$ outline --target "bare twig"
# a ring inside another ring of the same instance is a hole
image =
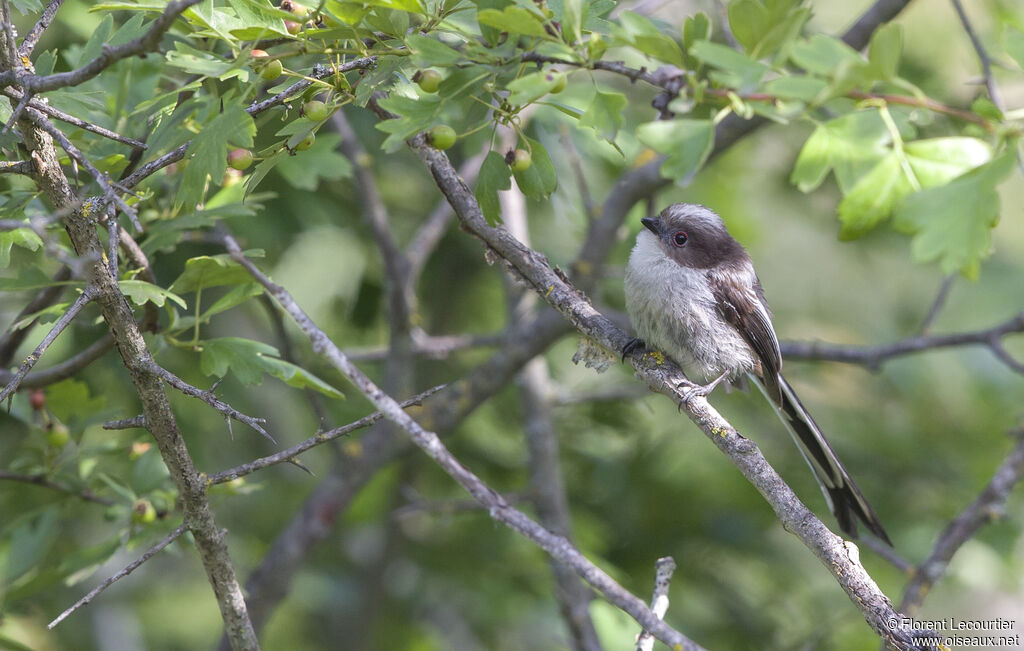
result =
[[[340,349],[319,329],[294,301],[286,290],[272,282],[245,257],[235,241],[227,235],[224,241],[232,257],[253,275],[292,317],[312,342],[314,350],[341,372],[388,418],[408,434],[416,444],[483,505],[488,508],[491,517],[527,537],[559,561],[570,566],[611,601],[628,613],[660,639],[682,649],[697,649],[701,647],[657,618],[641,600],[629,593],[609,576],[591,563],[563,537],[552,534],[510,505],[453,457],[434,432],[425,430],[402,410],[398,403],[382,391],[344,356]]]
[[[50,25],[54,19],[57,11],[63,3],[63,0],[50,0],[37,22],[26,36],[18,50],[18,55],[22,57],[29,57],[42,34]]]
[[[52,284],[41,289],[18,314],[12,323],[16,324],[28,316],[36,313],[54,304],[60,297],[66,288],[64,283],[71,278],[71,271],[69,267],[63,266],[55,273],[52,279]],[[24,340],[33,325],[37,323],[38,319],[34,319],[31,323],[19,329],[14,329],[14,324],[0,338],[0,381],[5,383],[10,380],[2,378],[3,367],[7,366],[18,348]],[[19,222],[24,226],[24,222]]]
[[[155,19],[147,33],[137,39],[116,47],[104,46],[101,54],[91,61],[75,70],[43,76],[23,76],[19,79],[11,72],[0,73],[0,84],[7,85],[17,83],[23,84],[29,95],[71,86],[76,86],[95,77],[117,61],[156,50],[163,36],[171,27],[180,14],[201,0],[175,0],[167,5],[163,12]]]
[[[656,567],[655,585],[651,602],[651,609],[657,617],[663,619],[667,611],[669,603],[668,593],[672,576],[676,568],[676,563],[672,557],[664,557],[657,560]],[[637,651],[653,651],[654,637],[646,630],[641,632],[637,641]]]
[[[183,159],[187,152],[191,141],[183,144],[164,155],[144,165],[128,176],[121,180],[119,187],[128,189],[134,187],[157,171]],[[312,85],[312,81],[304,79],[300,81],[274,96],[259,102],[255,102],[244,110],[251,115],[256,115],[264,111],[284,103],[288,98],[293,97]],[[371,68],[376,65],[377,57],[372,56],[352,60],[335,68],[319,66],[312,72],[311,77],[321,78],[326,77],[335,72],[342,73],[353,70]]]
[[[0,161],[0,174],[12,174],[31,175],[33,171],[33,167],[31,161]],[[0,226],[0,230],[11,230],[26,226],[16,220],[2,220],[2,226]]]
[[[0,470],[0,480],[12,481],[36,485],[77,497],[83,500],[107,506],[114,504],[112,500],[98,496],[87,489],[77,489],[54,481],[44,474],[31,474],[17,473],[4,470]]]
[[[35,109],[51,117],[123,144],[139,149],[146,149],[146,145],[139,141],[122,135],[98,125],[83,120],[49,105],[45,102],[35,99],[31,99],[27,102],[27,106]],[[21,101],[25,94],[13,87],[0,88],[0,93],[17,100]]]
[[[947,526],[936,542],[930,555],[919,566],[905,591],[899,610],[912,615],[923,601],[925,596],[946,570],[950,561],[961,546],[983,526],[1001,516],[1006,502],[1012,490],[1024,477],[1024,430],[1012,433],[1017,439],[1017,443],[1004,460],[979,496]]]
[[[267,419],[247,416],[217,398],[212,391],[205,391],[191,385],[154,362],[148,364],[148,370],[176,389],[189,396],[203,401],[222,414],[225,418],[229,432],[233,435],[231,425],[231,419],[244,423],[261,434],[272,443],[276,444],[275,440],[265,429],[262,425]]]
[[[413,342],[409,350],[412,355],[420,356],[430,359],[445,359],[456,352],[469,349],[500,346],[504,339],[504,335],[499,333],[475,335],[470,334],[454,335],[429,335],[414,328],[412,332],[413,336]],[[357,348],[346,350],[346,354],[352,361],[378,361],[386,359],[388,355],[388,348],[384,346]]]
[[[1004,111],[1005,107],[992,73],[991,60],[968,18],[960,0],[951,0],[961,23],[972,44],[980,63],[985,85],[991,101],[1000,111]]]
[[[57,337],[77,316],[81,311],[95,296],[95,290],[91,286],[87,286],[55,324],[35,349],[23,362],[17,371],[0,392],[0,402],[4,401],[20,387],[24,378],[34,366]]]
[[[927,334],[931,327],[934,323],[945,304],[958,274],[948,274],[944,279],[921,326],[920,331],[921,334]]]
[[[47,629],[52,629],[77,610],[89,603],[104,590],[117,581],[127,576],[152,557],[170,544],[184,533],[187,525],[181,524],[164,538],[145,552],[141,557],[104,581],[74,604],[59,615],[47,625]]]
[[[985,345],[1005,363],[1018,373],[1024,373],[1024,365],[1007,354],[1001,343],[1004,336],[1024,332],[1024,311],[1005,322],[987,329],[940,335],[921,335],[878,346],[856,346],[829,344],[820,342],[797,343],[788,342],[781,345],[782,352],[788,359],[816,359],[859,364],[873,370],[888,360],[905,355],[918,353],[934,349],[971,345]]]
[[[114,347],[114,338],[108,333],[97,340],[75,355],[62,362],[43,370],[33,370],[20,383],[20,388],[39,388],[55,383],[73,376]],[[5,369],[0,368],[0,382],[11,382],[15,374]]]
[[[384,415],[379,411],[358,420],[343,426],[319,433],[294,446],[273,455],[266,456],[230,469],[211,475],[208,480],[211,485],[228,482],[261,469],[290,460],[308,450],[327,442],[350,434],[355,431],[368,427],[382,419]],[[424,400],[443,389],[446,385],[439,385],[421,393],[401,403],[400,407],[420,406]]]
[[[144,429],[148,428],[146,419],[144,415],[140,415],[130,418],[106,422],[102,424],[103,429],[112,430],[116,430],[140,428]]]
[[[890,602],[863,568],[855,548],[836,536],[804,505],[764,458],[754,443],[741,435],[702,398],[695,398],[684,404],[684,411],[761,493],[773,508],[785,528],[796,535],[826,566],[878,635],[897,648],[906,649],[913,647],[910,633],[902,627],[890,628],[889,618],[898,616]],[[458,177],[444,153],[428,146],[422,136],[417,136],[408,142],[425,163],[466,229],[482,240],[498,255],[505,259],[509,272],[517,274],[579,331],[616,356],[631,338],[594,309],[587,299],[547,262],[542,255],[524,246],[504,229],[490,226],[483,216],[473,194]],[[643,380],[651,387],[678,401],[683,400],[678,388],[690,384],[674,365],[657,363],[642,355],[627,356]]]

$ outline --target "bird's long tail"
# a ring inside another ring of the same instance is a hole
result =
[[[892,547],[891,542],[878,517],[839,459],[827,440],[783,376],[777,375],[778,391],[772,386],[767,388],[763,379],[754,377],[757,383],[792,436],[805,459],[810,466],[842,531],[853,538],[857,537],[856,519],[860,520],[872,533]]]

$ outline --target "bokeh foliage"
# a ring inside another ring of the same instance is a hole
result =
[[[459,134],[449,154],[456,164],[486,151],[473,189],[488,219],[501,220],[500,191],[515,185],[526,198],[534,246],[566,268],[577,253],[589,220],[573,169],[578,163],[596,202],[627,172],[663,155],[661,173],[674,184],[651,202],[700,201],[718,210],[757,263],[782,338],[872,344],[916,333],[944,274],[961,273],[935,330],[988,328],[1021,310],[1022,190],[1017,160],[1024,99],[1024,12],[1010,1],[970,5],[1006,101],[1000,110],[979,84],[975,54],[949,3],[922,0],[875,34],[862,54],[834,37],[855,15],[848,2],[736,0],[721,18],[714,3],[674,3],[662,8],[603,0],[421,0],[326,1],[302,18],[261,0],[203,2],[185,12],[156,54],[120,61],[90,81],[44,95],[53,106],[147,143],[143,164],[188,143],[188,157],[146,178],[128,198],[146,229],[139,238],[158,283],[122,264],[122,289],[138,307],[157,306],[161,328],[146,338],[159,363],[198,387],[223,379],[217,393],[244,413],[269,418],[268,428],[283,446],[367,414],[367,403],[311,352],[292,328],[287,352],[256,286],[207,234],[222,219],[263,267],[346,349],[387,343],[386,274],[353,182],[354,165],[369,166],[391,213],[395,237],[404,244],[441,197],[404,140],[442,124]],[[709,648],[865,648],[875,638],[825,571],[781,528],[754,489],[660,397],[562,405],[555,411],[575,536],[583,551],[639,596],[650,593],[655,558],[671,553],[678,560],[668,621]],[[20,482],[0,485],[0,643],[35,648],[103,648],[114,623],[153,649],[210,647],[221,633],[218,612],[193,553],[180,542],[50,634],[42,627],[90,586],[177,526],[181,515],[164,465],[143,430],[103,431],[102,422],[137,415],[139,407],[118,356],[109,354],[72,378],[46,387],[41,410],[21,391],[0,420],[0,470],[39,475],[110,501],[109,507]],[[477,511],[444,508],[466,496],[425,459],[411,453],[376,475],[307,564],[263,636],[268,649],[332,648],[341,639],[361,648],[564,649],[566,640],[545,555]],[[1024,380],[981,349],[957,349],[894,360],[877,373],[846,365],[787,363],[786,369],[909,560],[923,559],[940,529],[978,493],[1011,444],[1003,434],[1018,422]],[[501,269],[487,264],[478,244],[453,227],[423,272],[415,323],[433,334],[497,332],[508,324]],[[1002,519],[968,543],[925,606],[924,616],[990,617],[1020,610],[1021,502],[1017,496]],[[248,575],[330,465],[332,451],[320,448],[302,457],[315,476],[284,465],[213,490],[239,574]],[[166,2],[65,3],[32,60],[37,74],[70,70],[142,34]],[[519,495],[526,485],[521,406],[513,383],[465,420],[448,441],[456,455],[498,490]],[[196,400],[172,394],[176,415],[199,467],[209,473],[273,451],[271,444],[237,423],[230,437],[221,416]],[[713,400],[744,434],[755,436],[775,466],[819,514],[827,512],[804,464],[757,396],[716,394]],[[20,229],[0,232],[0,309],[5,327],[59,266],[37,233]],[[600,376],[571,364],[571,337],[545,353],[556,389],[570,394],[634,383],[622,369]],[[79,129],[68,129],[72,142],[112,178],[138,166],[127,147]],[[29,179],[0,175],[0,219],[46,216],[49,211]],[[631,214],[594,301],[604,309],[622,310],[621,270],[646,205]],[[417,389],[461,378],[490,352],[472,349],[415,364]],[[343,156],[330,117],[311,121],[299,108],[314,97],[346,115],[370,156],[354,162]],[[730,113],[775,122],[707,164],[718,123]],[[42,364],[72,356],[104,332],[93,306],[50,348]],[[595,602],[591,612],[608,648],[630,644],[636,624],[606,604]],[[29,353],[82,285],[71,280],[62,302],[44,312],[13,364]],[[899,596],[906,577],[865,549],[864,562],[889,596]],[[252,116],[244,108],[305,78],[314,82],[283,105]],[[649,104],[665,89],[648,83],[653,74],[680,87],[660,116]],[[512,173],[501,133],[532,157],[530,169]],[[227,169],[226,153],[251,148],[258,163],[241,175]],[[337,75],[331,68],[367,55],[378,57],[373,67]],[[19,33],[26,33],[42,6],[21,0]],[[325,395],[326,425],[310,410],[305,388]],[[443,77],[431,93],[413,79],[428,67]],[[142,500],[154,505],[155,519],[131,516]],[[335,451],[359,458],[359,434]],[[383,121],[364,108],[373,100],[395,117]],[[0,140],[10,159],[18,157],[15,133]],[[45,233],[71,253],[59,225]],[[96,193],[87,174],[78,171],[83,194]],[[0,120],[8,121],[13,105],[0,99]],[[282,77],[262,72],[281,61]],[[363,365],[379,378],[381,363]]]

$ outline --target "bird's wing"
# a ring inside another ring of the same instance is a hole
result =
[[[770,314],[760,294],[760,287],[755,279],[754,284],[738,282],[735,275],[716,274],[711,285],[717,309],[723,319],[736,329],[756,354],[761,363],[765,388],[769,398],[777,405],[782,402],[782,391],[777,379],[781,370],[782,362],[778,341],[771,322]]]

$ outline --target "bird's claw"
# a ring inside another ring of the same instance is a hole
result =
[[[621,361],[625,361],[626,356],[639,349],[645,349],[646,347],[644,341],[638,338],[633,338],[623,346]]]
[[[688,408],[691,401],[697,397],[705,397],[711,394],[718,384],[729,375],[729,371],[726,371],[709,383],[705,385],[698,385],[685,381],[677,384],[676,389],[684,396],[678,405],[678,410],[681,412],[684,405]],[[683,389],[684,385],[687,388]]]

